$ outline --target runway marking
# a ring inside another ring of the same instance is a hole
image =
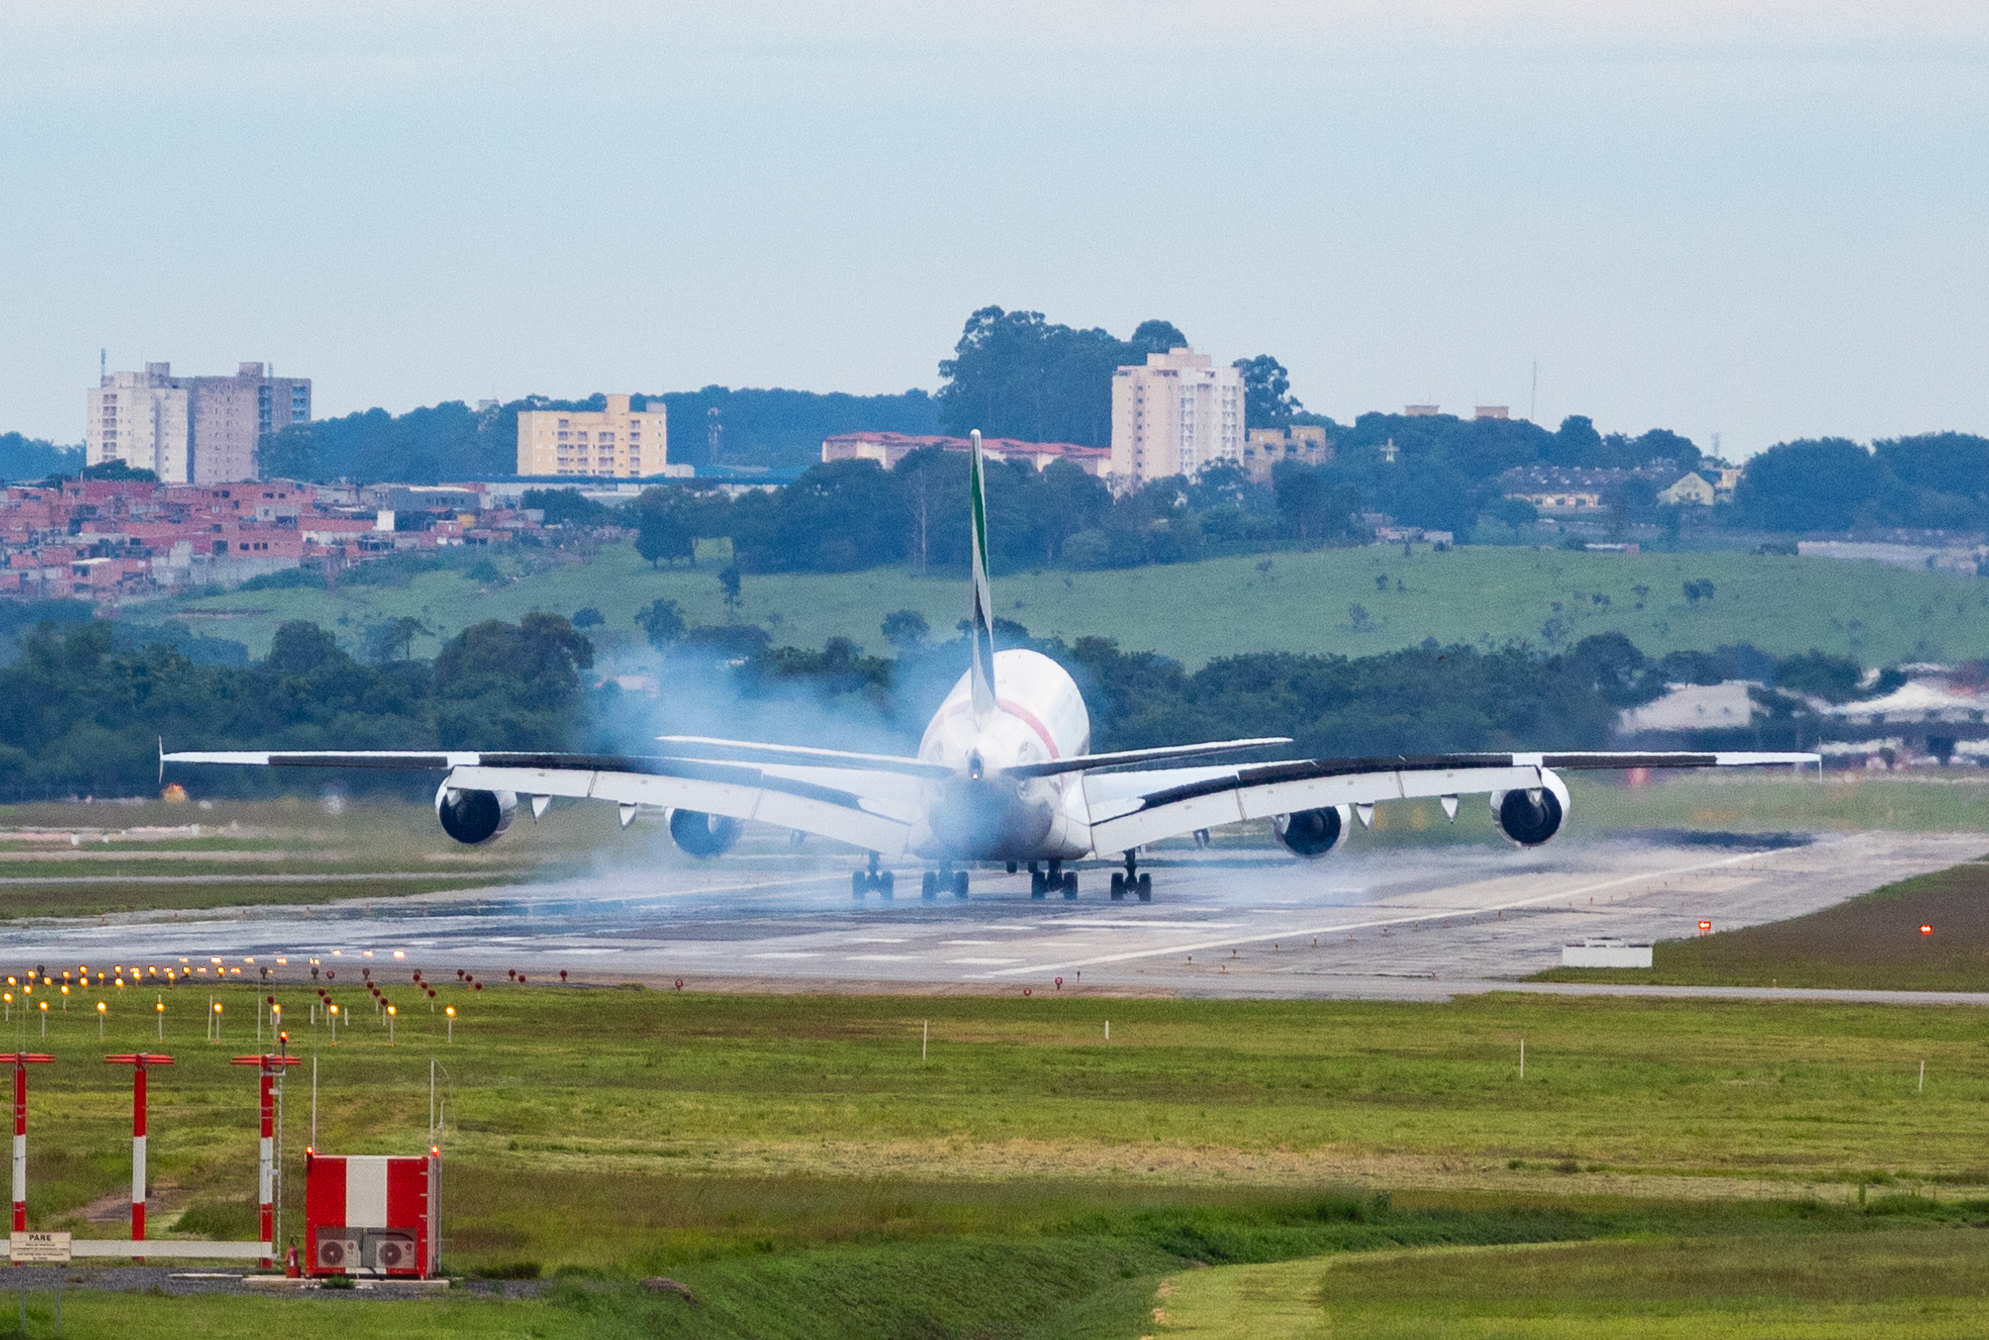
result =
[[[1183,943],[1051,963],[1031,964],[968,976],[990,978],[1034,972],[1076,968],[1278,940],[1406,924],[1427,919],[1424,913],[1297,929],[1274,930],[1263,934]],[[1530,898],[1455,910],[1451,916],[1466,916],[1568,900],[1624,885],[1676,877],[1701,871],[1726,868],[1767,856],[1768,852],[1751,852],[1714,861],[1656,871],[1641,872],[1571,889],[1564,889]]]
[[[962,958],[948,960],[949,963],[957,965],[995,965],[1012,964],[1018,961],[1013,958],[988,958],[977,957],[973,958]],[[993,974],[975,974],[979,975],[995,975]]]

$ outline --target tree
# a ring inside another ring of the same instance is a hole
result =
[[[686,623],[679,607],[674,600],[659,598],[636,613],[635,621],[643,630],[648,644],[660,650],[680,640],[685,633]]]
[[[376,663],[411,659],[414,637],[430,635],[431,631],[421,620],[410,616],[399,616],[381,623],[368,626],[365,635],[365,650],[368,659]]]
[[[1144,363],[1148,351],[1156,346],[1176,347],[1186,341],[1169,322],[1143,322],[1136,342],[1120,341],[1101,328],[1082,330],[1048,322],[1041,312],[1008,312],[990,305],[969,316],[953,357],[939,364],[945,383],[938,396],[943,424],[956,435],[977,428],[989,435],[1037,441],[1061,441],[1094,446],[1110,445],[1111,380],[1117,367]]]
[[[901,654],[918,647],[930,634],[929,624],[924,615],[915,610],[901,609],[885,616],[880,629],[886,638]]]
[[[738,565],[734,562],[721,571],[718,578],[721,589],[723,603],[726,609],[728,623],[734,622],[741,600],[741,575]]]
[[[350,664],[350,658],[339,648],[333,635],[311,621],[291,620],[281,624],[274,634],[270,652],[263,664],[270,672],[291,677],[304,677],[326,667]]]
[[[1735,500],[1755,524],[1781,531],[1840,531],[1851,527],[1862,509],[1876,498],[1885,484],[1884,467],[1870,452],[1845,438],[1828,438],[1780,443],[1748,460]]]
[[[577,629],[581,629],[605,625],[605,618],[597,608],[591,607],[584,607],[575,612],[572,620],[573,626]]]
[[[545,525],[577,525],[590,526],[608,524],[612,518],[609,509],[601,503],[584,497],[577,488],[551,488],[547,489],[527,489],[520,497],[521,508],[542,511]]]
[[[1150,319],[1136,327],[1128,343],[1131,349],[1138,357],[1135,361],[1143,363],[1145,354],[1156,352],[1163,353],[1189,346],[1188,338],[1173,324],[1164,320]]]
[[[112,481],[157,483],[157,475],[155,471],[145,468],[133,468],[124,460],[112,459],[84,468],[81,473],[83,479]]]
[[[1303,411],[1301,403],[1289,394],[1290,386],[1287,369],[1272,356],[1265,354],[1237,361],[1232,365],[1241,372],[1245,391],[1246,427],[1281,427],[1289,424],[1294,414]]]
[[[638,527],[635,547],[638,554],[656,566],[663,560],[687,559],[694,567],[696,540],[676,508],[668,507],[645,507],[638,508]]]

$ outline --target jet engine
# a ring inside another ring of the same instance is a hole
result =
[[[1351,814],[1346,805],[1302,811],[1273,817],[1274,833],[1281,844],[1294,855],[1309,859],[1324,856],[1334,847],[1345,830]]]
[[[672,811],[669,822],[671,836],[678,847],[692,857],[709,858],[724,854],[735,845],[743,826],[739,819],[680,808]]]
[[[1520,846],[1533,846],[1542,844],[1555,836],[1570,810],[1571,798],[1564,782],[1552,772],[1542,772],[1543,786],[1536,789],[1523,789],[1491,793],[1490,802],[1495,822],[1504,834]]]
[[[439,821],[448,837],[467,845],[483,845],[493,840],[508,828],[515,814],[516,793],[455,788],[445,783],[438,791],[435,802]]]

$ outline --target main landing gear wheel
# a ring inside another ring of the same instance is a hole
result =
[[[1069,871],[1064,874],[1062,882],[1062,891],[1064,899],[1068,901],[1075,901],[1078,896],[1078,877],[1076,871]]]
[[[1032,862],[1029,868],[1031,880],[1031,886],[1030,895],[1033,900],[1040,900],[1046,897],[1048,885],[1048,881],[1044,872],[1036,863]]]
[[[969,875],[966,870],[956,871],[953,877],[953,890],[955,898],[963,900],[969,898]]]
[[[852,895],[855,900],[861,901],[867,892],[875,891],[887,900],[894,897],[894,872],[879,869],[879,858],[874,853],[870,856],[868,869],[853,871],[851,877]]]
[[[937,872],[928,870],[923,874],[921,888],[921,897],[926,900],[933,900],[937,898],[940,884],[940,879]]]
[[[1136,851],[1126,851],[1125,856],[1126,870],[1122,873],[1115,872],[1112,876],[1110,897],[1114,900],[1122,900],[1128,892],[1134,893],[1140,902],[1150,902],[1152,895],[1152,883],[1150,874],[1137,872]]]

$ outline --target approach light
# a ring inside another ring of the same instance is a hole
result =
[[[1701,920],[1698,924],[1698,928],[1702,934],[1710,931],[1712,924],[1710,920]]]
[[[1922,924],[1919,926],[1919,933],[1923,935],[1932,935],[1932,928],[1930,924]]]

